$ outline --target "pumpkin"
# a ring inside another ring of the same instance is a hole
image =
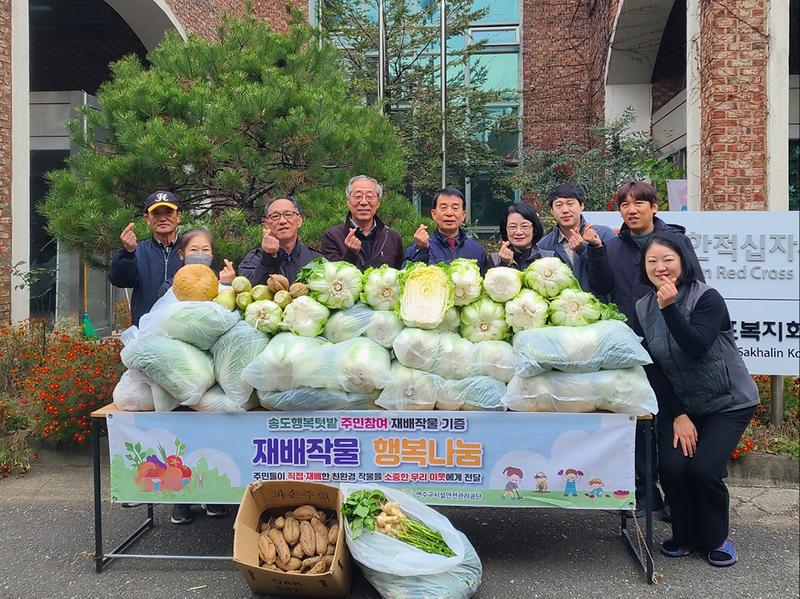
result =
[[[173,291],[176,298],[180,301],[211,301],[217,296],[219,285],[217,277],[209,267],[201,264],[192,264],[181,267],[176,273],[173,280]]]

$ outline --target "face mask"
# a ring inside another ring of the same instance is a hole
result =
[[[194,264],[202,264],[206,266],[211,267],[212,262],[213,258],[211,254],[199,252],[185,257],[184,263],[185,265]]]

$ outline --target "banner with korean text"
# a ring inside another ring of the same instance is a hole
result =
[[[180,411],[156,413],[115,412],[108,415],[112,501],[126,502],[177,503],[238,503],[247,484],[254,481],[273,480],[317,481],[335,485],[344,482],[390,485],[411,493],[427,504],[474,506],[543,507],[590,509],[631,509],[634,505],[634,418],[619,414],[521,413],[499,412],[279,412],[257,411],[235,414]]]
[[[658,217],[667,223],[683,227],[695,250],[707,284],[718,290],[726,301],[739,351],[752,374],[780,375],[799,375],[800,371],[800,218],[799,212],[755,211],[729,212],[725,211],[659,212]],[[585,216],[588,222],[610,226],[616,230],[623,224],[619,212],[586,212]]]

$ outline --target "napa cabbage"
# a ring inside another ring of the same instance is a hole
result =
[[[399,301],[400,293],[399,277],[400,271],[386,264],[378,268],[370,268],[365,271],[363,277],[363,290],[361,293],[361,301],[376,310],[382,310],[386,311],[394,309]]]
[[[244,314],[245,322],[262,333],[274,334],[280,330],[280,325],[283,312],[280,306],[274,302],[269,300],[262,300],[251,303],[246,309]]]
[[[375,312],[364,304],[358,303],[350,308],[334,313],[328,320],[325,326],[324,333],[325,338],[333,343],[337,343],[363,335],[367,328]]]
[[[494,301],[502,303],[506,302],[517,296],[522,288],[522,273],[516,269],[507,267],[496,267],[488,270],[484,278],[483,285],[487,295]]]
[[[546,326],[549,306],[547,301],[536,292],[530,289],[523,289],[516,297],[505,304],[506,316],[506,321],[516,333],[524,330]]]
[[[474,301],[480,296],[482,288],[482,280],[479,267],[476,260],[472,259],[458,258],[449,263],[447,267],[448,272],[453,285],[453,303],[457,306],[462,306],[467,305]]]
[[[552,298],[556,296],[564,289],[570,287],[580,288],[575,278],[570,267],[556,257],[546,257],[534,261],[523,273],[523,279],[526,286],[546,298]]]
[[[365,333],[366,336],[385,348],[391,349],[395,340],[405,327],[403,323],[393,311],[375,311],[367,326]]]
[[[362,289],[362,272],[351,263],[343,261],[330,262],[322,258],[318,258],[308,263],[300,271],[296,280],[306,283],[309,288],[309,295],[328,308],[335,309],[349,308],[355,304],[359,297]]]
[[[603,306],[595,296],[590,293],[571,288],[567,288],[549,302],[549,317],[552,324],[559,326],[583,326],[600,320],[603,314]]]
[[[290,331],[296,335],[307,337],[315,337],[321,334],[330,315],[328,308],[309,296],[300,296],[292,301],[284,310],[280,328],[285,331]]]
[[[436,265],[429,265],[421,263],[411,263],[400,273],[401,293],[399,307],[399,316],[406,326],[424,329],[433,329],[440,325],[444,318],[447,311],[453,304],[453,284],[443,268]]]
[[[505,319],[505,310],[502,304],[493,301],[487,297],[483,297],[460,310],[461,324],[460,331],[463,338],[476,342],[487,340],[502,340],[508,336],[508,325]]]

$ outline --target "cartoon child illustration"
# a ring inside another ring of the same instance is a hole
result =
[[[565,486],[563,496],[570,496],[577,497],[577,482],[584,474],[582,471],[571,468],[564,470],[559,470],[558,475],[565,479]]]
[[[507,477],[508,481],[506,484],[505,489],[501,497],[504,501],[508,496],[513,500],[522,499],[518,490],[519,485],[524,475],[522,470],[512,466],[508,466],[503,470],[503,474]]]
[[[548,486],[546,474],[540,471],[535,474],[536,487],[534,491],[541,493],[547,492]]]
[[[588,497],[592,499],[599,498],[603,497],[604,493],[603,486],[604,482],[600,479],[595,477],[590,480],[589,483],[590,491],[584,494]],[[610,495],[604,495],[607,497]]]

